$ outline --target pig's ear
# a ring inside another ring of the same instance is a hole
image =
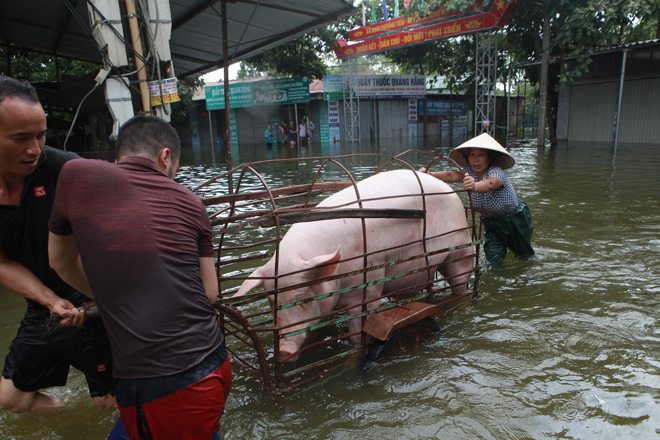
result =
[[[248,293],[252,290],[258,287],[263,286],[264,282],[263,278],[257,279],[252,278],[255,277],[261,277],[261,267],[253,271],[253,272],[242,284],[238,291],[233,297],[239,297],[244,295]]]
[[[311,269],[314,268],[314,278],[324,278],[333,274],[337,271],[337,266],[341,259],[341,250],[339,246],[335,252],[329,254],[317,256],[307,261],[306,266]]]

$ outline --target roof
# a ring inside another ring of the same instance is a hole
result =
[[[650,47],[659,46],[660,44],[660,39],[650,39],[652,40],[647,40],[625,43],[614,45],[602,47],[594,48],[592,52],[594,54],[604,53],[611,52],[616,52],[628,49],[638,49]]]
[[[653,50],[657,47],[660,47],[660,39],[653,39],[649,40],[645,40],[614,45],[593,48],[590,55],[598,55],[632,50],[633,51],[640,49],[649,49]],[[512,64],[510,68],[521,68],[533,66],[541,64],[541,59],[531,61],[522,63]],[[550,63],[555,63],[563,60],[567,60],[577,58],[574,56],[568,56],[563,58],[554,57],[549,60]],[[657,52],[654,56],[657,57]]]
[[[268,50],[322,26],[351,14],[356,10],[348,0],[226,0],[228,45],[228,56],[230,64]],[[0,2],[0,44],[9,44],[83,60],[101,62],[101,57],[94,42],[90,38],[91,31],[86,0],[22,0]],[[172,31],[170,46],[175,72],[178,77],[198,76],[223,66],[221,0],[170,0]]]
[[[321,93],[321,95],[324,91],[324,84],[322,79],[314,79],[310,84],[310,94]]]

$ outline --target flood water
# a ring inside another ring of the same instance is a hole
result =
[[[533,216],[535,257],[527,262],[508,257],[501,269],[486,267],[481,277],[481,299],[442,319],[442,332],[413,349],[387,358],[366,376],[350,368],[299,393],[280,399],[269,396],[255,380],[234,366],[235,381],[222,422],[221,436],[226,439],[469,439],[647,439],[660,437],[660,223],[660,148],[618,148],[616,155],[611,146],[585,145],[541,149],[525,144],[510,148],[517,165],[507,172],[520,198],[528,203]],[[67,403],[64,409],[16,415],[0,411],[0,439],[106,439],[118,414],[94,409],[81,374],[71,371],[69,385],[47,391]],[[355,152],[399,153],[409,146],[393,145],[334,145],[303,150],[244,148],[239,159],[243,162],[279,157],[333,155]],[[3,358],[25,309],[24,299],[3,290],[0,294],[0,345]],[[309,180],[311,169],[283,163],[270,170],[273,187]],[[188,164],[180,170],[178,180],[190,187],[218,172],[220,168],[211,164]],[[370,165],[357,162],[354,169],[369,171]],[[448,150],[429,146],[430,150],[444,154]]]

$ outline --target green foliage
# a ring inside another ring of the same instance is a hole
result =
[[[101,65],[89,62],[56,57],[54,55],[41,53],[15,47],[8,47],[2,46],[0,49],[0,73],[6,75],[10,75],[16,79],[33,82],[57,82],[63,75],[82,76],[100,70]]]
[[[550,18],[550,30],[551,36],[550,57],[569,58],[576,60],[571,70],[560,75],[560,82],[571,82],[586,72],[590,63],[590,54],[595,48],[630,42],[655,38],[660,14],[660,3],[656,0],[562,0],[535,2],[522,1],[516,8],[505,34],[506,47],[514,57],[514,63],[541,59],[543,17],[547,14]],[[531,73],[530,80],[536,81],[535,75]]]
[[[274,49],[252,57],[243,63],[254,68],[262,72],[267,72],[271,75],[276,77],[283,76],[309,76],[313,78],[321,78],[325,75],[326,69],[325,65],[322,60],[318,55],[317,48],[317,43],[311,39],[302,38],[288,42]]]
[[[237,79],[253,78],[265,76],[266,75],[259,71],[255,68],[251,68],[246,62],[241,62],[239,65],[240,67],[237,73]]]
[[[590,55],[594,48],[647,39],[658,38],[660,11],[660,2],[656,0],[543,0],[537,1],[521,0],[515,8],[511,19],[500,39],[499,50],[511,56],[514,63],[522,63],[541,59],[543,19],[547,14],[550,18],[551,35],[550,56],[574,59],[573,68],[559,76],[560,82],[571,82],[587,71],[590,63]],[[403,11],[410,15],[425,14],[444,5],[451,11],[463,10],[473,4],[474,0],[412,0],[410,8]],[[528,69],[529,79],[533,82],[538,81],[538,74],[535,69]],[[496,0],[484,0],[483,10],[489,10]],[[464,59],[453,58],[452,64],[464,63]],[[460,71],[457,65],[452,70]]]
[[[657,21],[660,11],[657,0],[652,6],[651,0],[592,0],[585,2],[580,2],[575,8],[564,13],[562,28],[556,28],[554,32],[553,45],[561,57],[571,56],[576,58],[576,68],[561,76],[561,82],[569,82],[577,78],[587,70],[590,61],[589,55],[594,48],[634,41],[638,39],[648,39],[653,37],[648,26],[653,18]]]
[[[177,80],[177,88],[180,101],[171,104],[172,113],[170,118],[174,121],[179,122],[184,121],[193,107],[193,97],[195,90],[203,89],[205,83],[203,79],[199,78],[187,78]]]
[[[449,87],[455,90],[459,88],[473,87],[474,76],[473,43],[470,39],[461,39],[457,40],[441,40],[428,42],[395,50],[385,52],[384,55],[394,63],[400,66],[402,74],[409,74],[424,75],[432,77],[444,76]]]
[[[660,37],[660,0],[521,0],[515,7],[511,18],[498,40],[498,65],[499,81],[503,81],[507,72],[505,60],[515,64],[530,64],[524,71],[524,77],[536,91],[539,87],[540,67],[538,63],[542,57],[544,19],[547,17],[550,26],[549,55],[551,60],[571,60],[565,64],[569,68],[561,72],[559,63],[550,63],[547,88],[549,121],[553,119],[557,103],[559,86],[563,83],[570,83],[588,71],[594,48]],[[414,69],[428,76],[436,74],[463,85],[469,91],[473,86],[471,74],[474,70],[474,45],[468,36],[432,42],[387,55],[410,71]],[[405,11],[408,15],[423,15],[444,5],[451,11],[459,11],[473,4],[473,0],[412,0],[411,7]],[[484,0],[483,9],[489,11],[496,0]],[[466,41],[471,42],[463,48]]]
[[[429,13],[429,12],[438,8],[444,6],[450,11],[461,11],[465,10],[474,4],[474,0],[446,0],[442,1],[416,0],[411,0],[410,7],[404,10],[403,12],[408,15],[417,15],[422,16]],[[493,2],[486,0],[484,3],[484,9],[488,9]]]
[[[242,62],[246,77],[250,75],[246,73],[251,69],[276,77],[303,76],[308,76],[312,79],[320,79],[329,73],[329,60],[335,60],[333,48],[338,38],[347,40],[349,31],[361,25],[361,11],[360,11],[353,15],[312,32],[304,36],[288,42],[268,51],[249,58]]]

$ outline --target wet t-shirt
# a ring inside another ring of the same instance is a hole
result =
[[[502,181],[501,187],[486,193],[481,193],[471,192],[473,207],[482,211],[482,215],[487,218],[499,218],[515,210],[518,206],[518,199],[516,193],[505,172],[499,166],[490,166],[482,180],[495,177]],[[475,180],[475,182],[479,181],[476,173],[470,166],[463,168],[463,173],[469,173]]]
[[[61,169],[65,162],[80,157],[75,154],[45,146],[34,171],[26,177],[18,206],[0,204],[0,247],[6,256],[28,268],[41,282],[61,297],[68,300],[77,306],[90,299],[62,281],[55,271],[50,268],[48,258],[48,222],[55,194],[57,180]],[[27,299],[28,305],[28,315],[42,315],[45,319],[50,313],[49,309],[34,301]]]
[[[197,365],[224,342],[215,314],[209,304],[199,272],[199,257],[213,257],[213,251],[209,219],[201,200],[190,191],[164,175],[150,159],[129,156],[116,164],[94,160],[73,160],[63,168],[49,226],[52,233],[69,236],[74,231],[84,267],[110,339],[114,365],[113,376],[119,379],[147,378],[177,374]]]

